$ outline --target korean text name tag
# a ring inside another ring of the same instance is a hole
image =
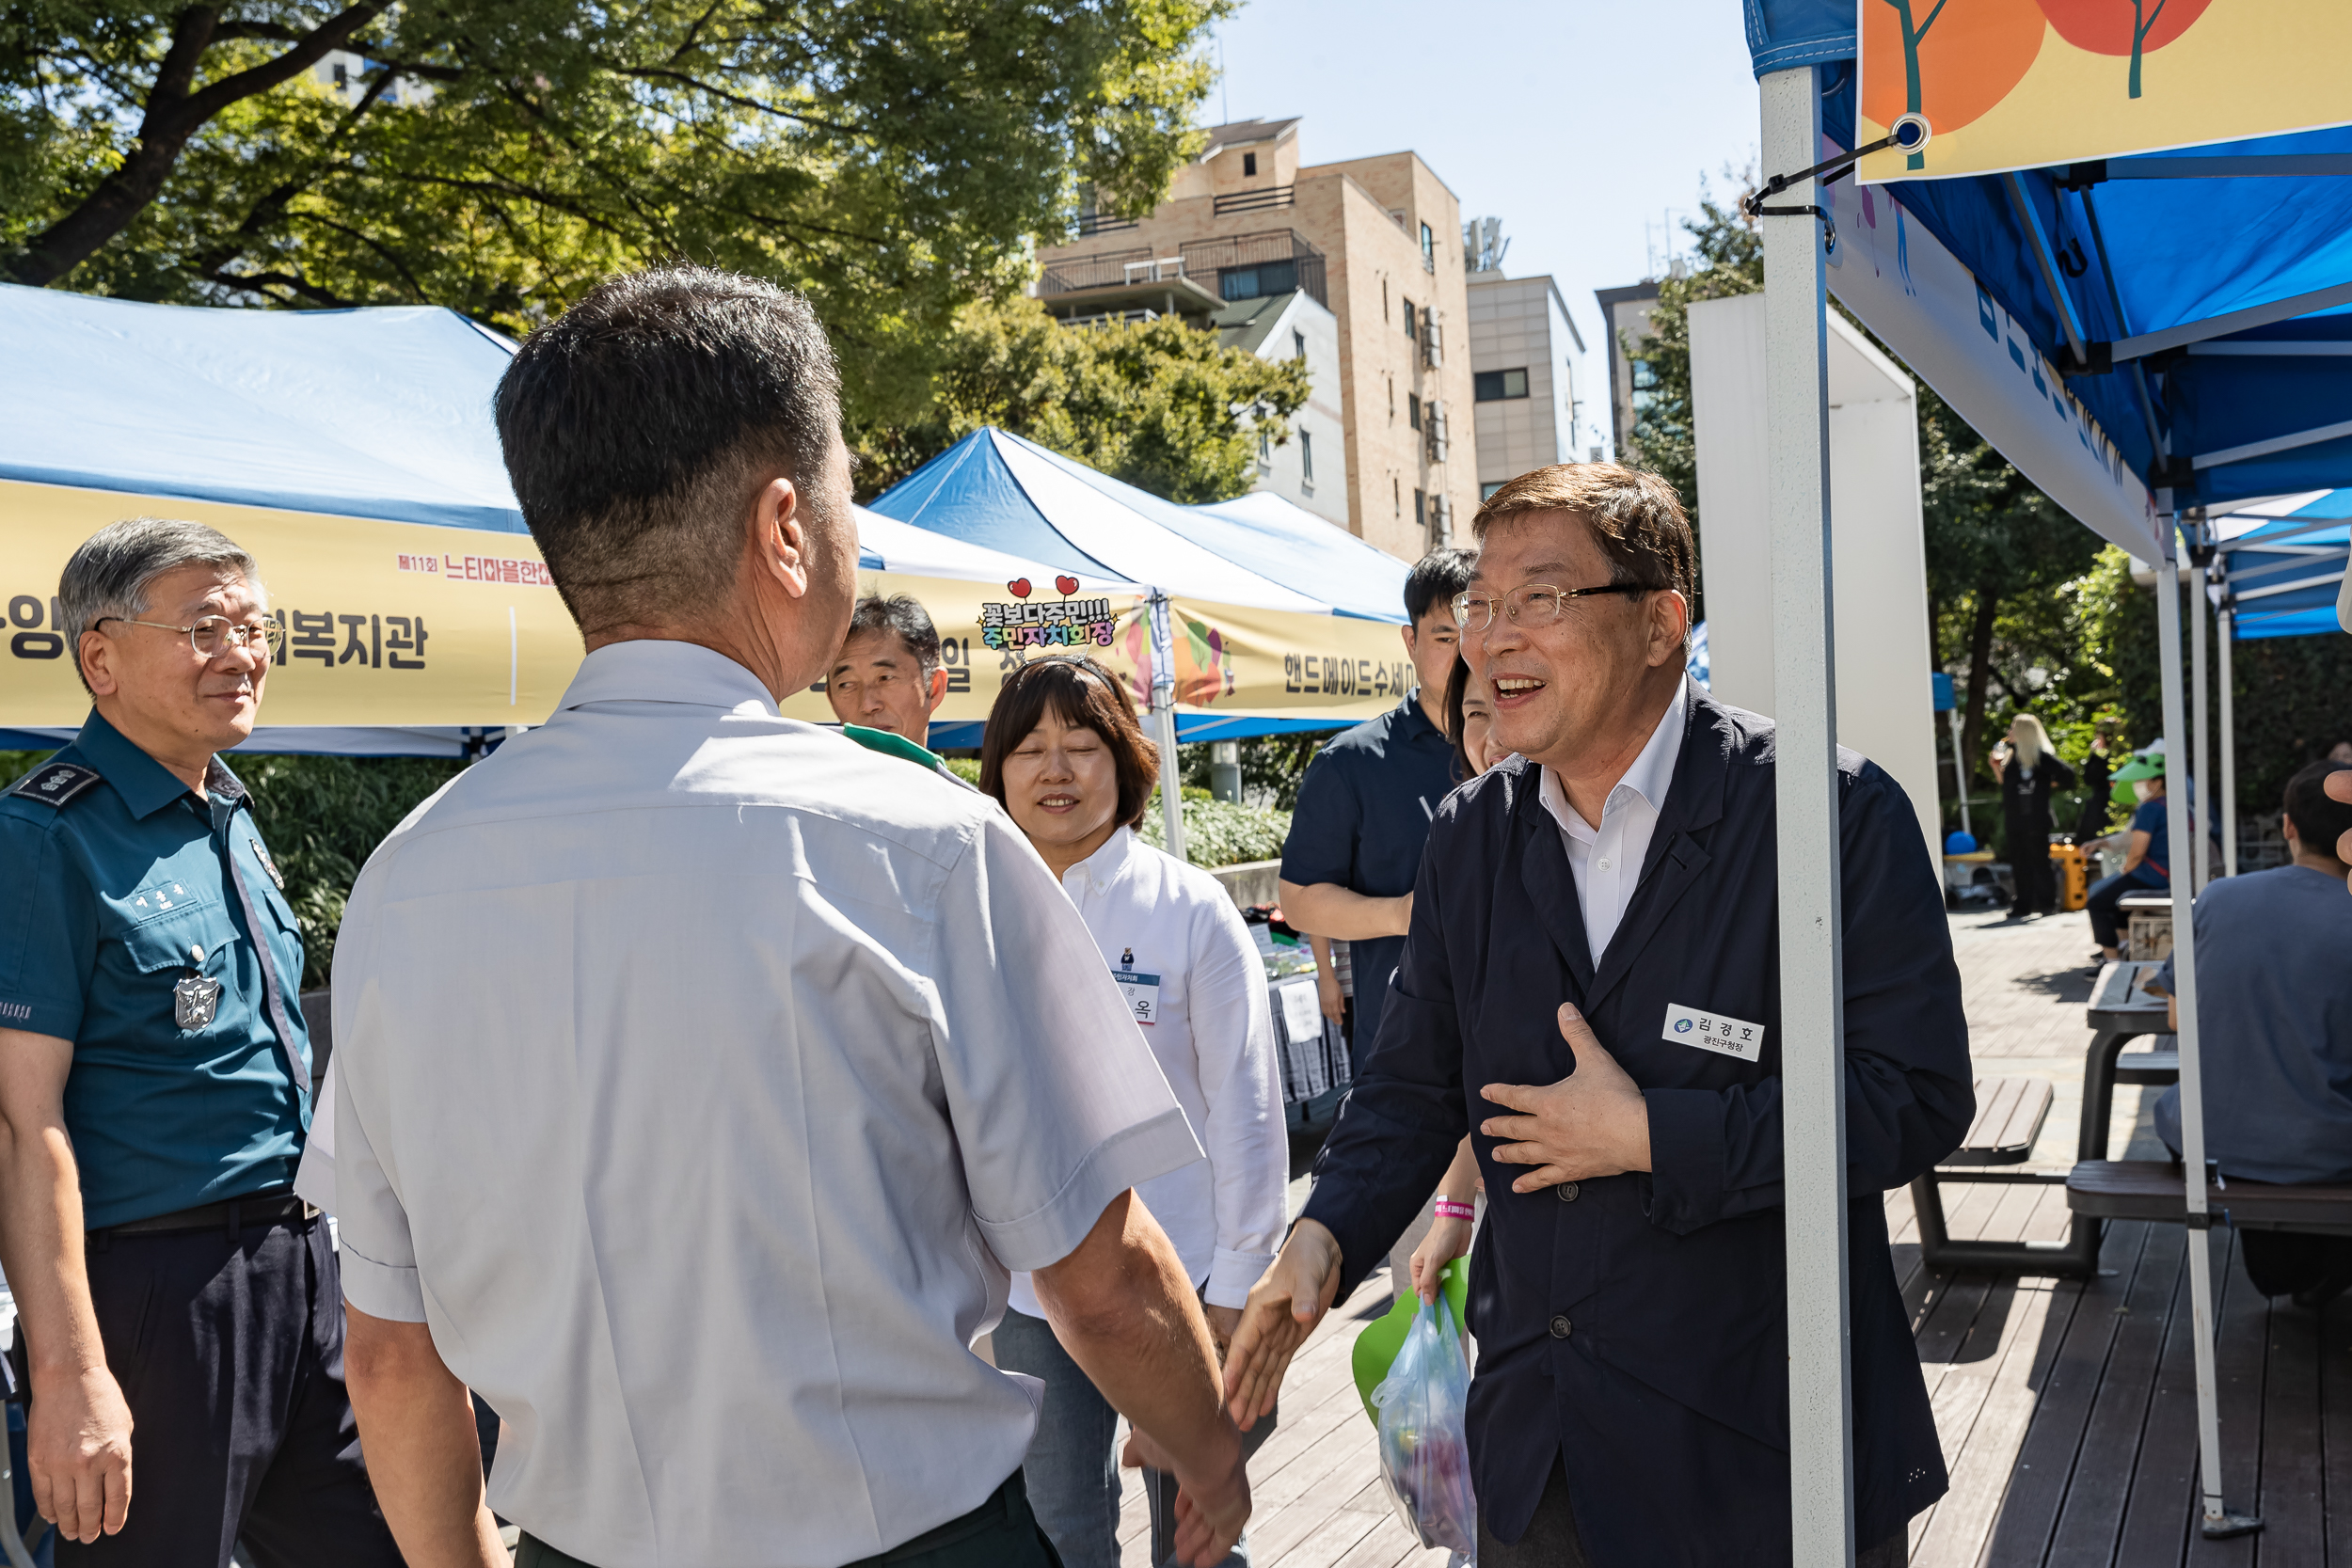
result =
[[[1679,1005],[1668,1005],[1661,1037],[1669,1042],[1687,1045],[1750,1062],[1758,1060],[1766,1031],[1764,1025]]]
[[[1158,1021],[1160,1006],[1160,976],[1155,974],[1147,974],[1123,969],[1111,971],[1112,976],[1136,1021],[1141,1025],[1154,1025]]]

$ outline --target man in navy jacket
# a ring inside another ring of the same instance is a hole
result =
[[[1469,1131],[1491,1202],[1472,1263],[1469,1317],[1480,1352],[1467,1416],[1485,1568],[1787,1563],[1791,1556],[1772,721],[1715,703],[1682,675],[1693,546],[1677,501],[1663,482],[1604,464],[1537,469],[1500,490],[1479,513],[1480,569],[1459,604],[1464,654],[1495,692],[1494,747],[1518,754],[1450,795],[1436,816],[1386,1022],[1319,1162],[1314,1196],[1248,1306],[1227,1369],[1233,1414],[1247,1424],[1268,1403],[1290,1354],[1328,1305],[1377,1266]],[[1974,1113],[1965,1024],[1938,882],[1909,800],[1883,769],[1839,752],[1856,1524],[1864,1564],[1903,1561],[1906,1521],[1944,1493],[1947,1474],[1890,1257],[1881,1197],[1952,1150]]]

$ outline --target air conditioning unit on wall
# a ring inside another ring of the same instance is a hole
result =
[[[1426,452],[1429,462],[1441,463],[1447,460],[1449,444],[1446,408],[1443,401],[1432,400],[1424,404],[1422,421]]]
[[[1442,545],[1450,542],[1452,537],[1452,515],[1450,499],[1442,494],[1430,497],[1430,523],[1434,544]]]
[[[1423,361],[1430,369],[1442,366],[1441,327],[1433,307],[1423,311],[1421,343]]]

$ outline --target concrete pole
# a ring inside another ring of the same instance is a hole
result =
[[[1801,1568],[1851,1568],[1854,1554],[1843,1053],[1840,882],[1829,513],[1823,225],[1811,215],[1768,215],[1761,218],[1765,283],[1769,528],[1777,744],[1776,805],[1788,1334],[1794,1562]],[[1804,168],[1820,159],[1820,97],[1814,69],[1804,67],[1763,76],[1761,156],[1767,174]],[[1772,203],[1799,208],[1820,202],[1818,182],[1805,180]]]

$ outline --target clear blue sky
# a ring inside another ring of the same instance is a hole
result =
[[[1413,149],[1459,197],[1464,218],[1493,214],[1503,220],[1509,276],[1552,273],[1591,350],[1604,351],[1593,290],[1637,281],[1664,249],[1664,213],[1694,210],[1703,173],[1722,193],[1724,166],[1746,167],[1756,153],[1758,108],[1737,0],[1250,0],[1218,30],[1225,76],[1203,109],[1207,119],[1302,117],[1302,157],[1313,163]]]

